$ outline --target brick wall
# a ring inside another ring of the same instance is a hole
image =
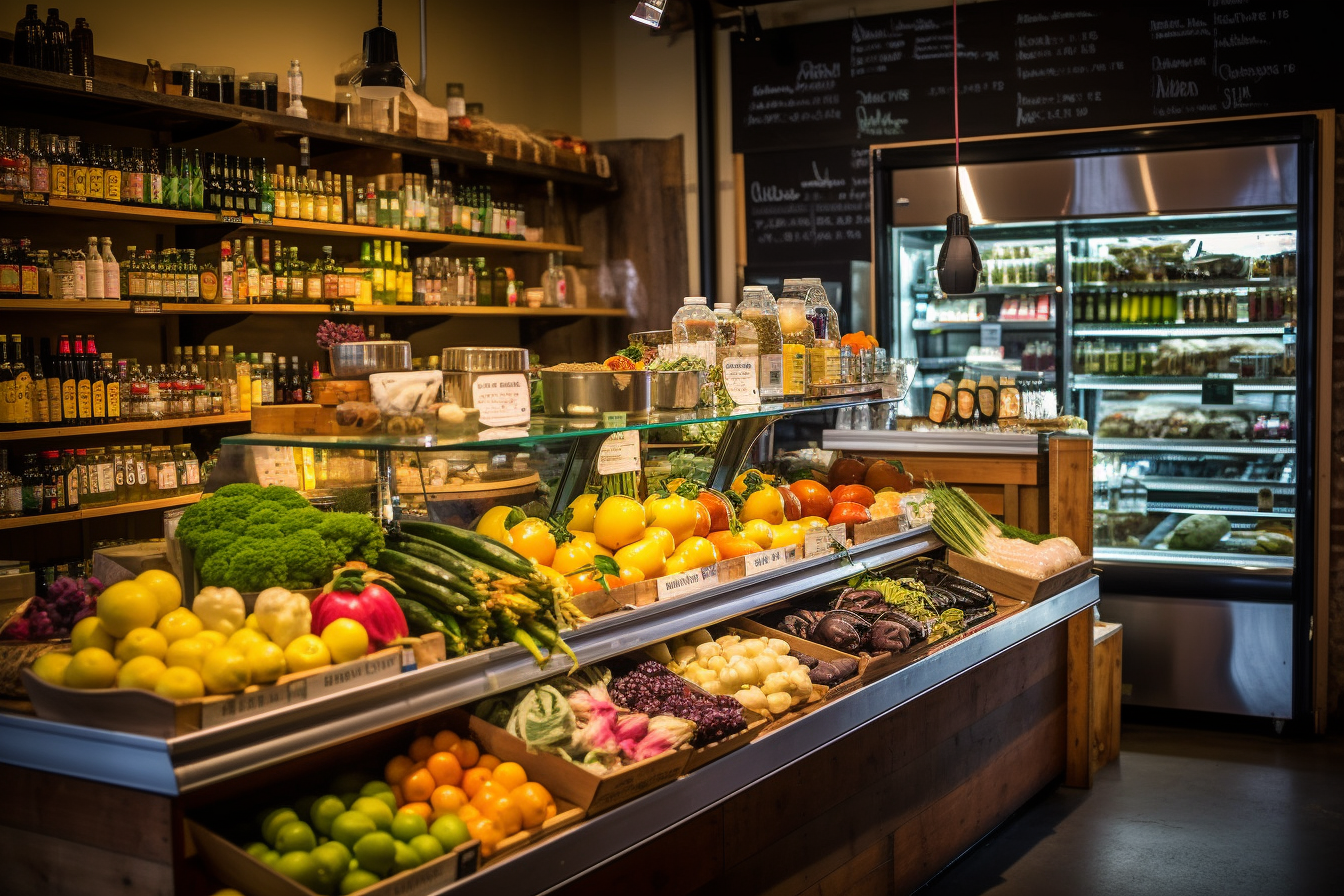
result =
[[[1334,227],[1333,340],[1332,412],[1331,417],[1331,509],[1329,622],[1327,703],[1332,729],[1344,728],[1344,116],[1337,118]]]

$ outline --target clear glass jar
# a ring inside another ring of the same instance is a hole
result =
[[[703,357],[708,365],[714,362],[717,331],[717,321],[713,312],[709,308],[705,297],[686,297],[683,305],[674,315],[671,322],[672,342],[678,354]]]
[[[742,299],[736,310],[741,319],[752,324],[756,331],[760,354],[760,395],[765,400],[779,399],[783,394],[783,345],[778,306],[774,297],[765,286],[748,286],[743,288]]]
[[[181,444],[173,447],[173,455],[177,469],[177,478],[180,494],[188,494],[200,492],[200,469],[199,460],[192,450],[190,444]]]
[[[815,342],[815,333],[806,316],[803,297],[784,295],[778,302],[779,320],[782,338],[782,381],[783,397],[790,399],[800,399],[806,396],[807,388],[810,383],[808,367],[808,354]]]
[[[152,447],[148,456],[148,467],[150,494],[149,499],[171,497],[179,494],[177,468],[171,447],[164,445]]]

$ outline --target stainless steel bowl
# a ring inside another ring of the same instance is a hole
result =
[[[593,417],[610,412],[623,412],[632,417],[646,416],[651,408],[650,375],[649,371],[560,371],[541,369],[541,376],[546,414],[550,416]]]
[[[405,341],[367,341],[338,344],[329,349],[332,374],[335,379],[363,379],[374,373],[410,371],[412,366],[411,345]]]
[[[462,407],[469,408],[474,407],[473,387],[478,377],[502,374],[515,374],[526,379],[529,367],[529,353],[527,349],[507,347],[467,347],[446,347],[441,354],[441,367],[444,377],[444,399],[458,402]]]
[[[699,404],[701,389],[707,381],[707,371],[652,371],[651,375],[651,394],[653,407],[664,409],[693,409]]]

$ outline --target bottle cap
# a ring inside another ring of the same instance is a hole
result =
[[[707,305],[707,298],[696,296],[694,297],[685,297],[684,302],[685,305]]]

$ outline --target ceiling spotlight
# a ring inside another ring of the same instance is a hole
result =
[[[666,6],[667,0],[641,0],[637,5],[635,10],[630,17],[634,21],[656,28],[660,28],[660,22]]]
[[[351,85],[362,98],[381,100],[391,100],[397,98],[404,89],[413,86],[413,82],[401,67],[398,58],[397,38],[395,33],[382,25],[382,1],[378,2],[378,26],[364,33],[363,42],[364,67],[351,81]]]

